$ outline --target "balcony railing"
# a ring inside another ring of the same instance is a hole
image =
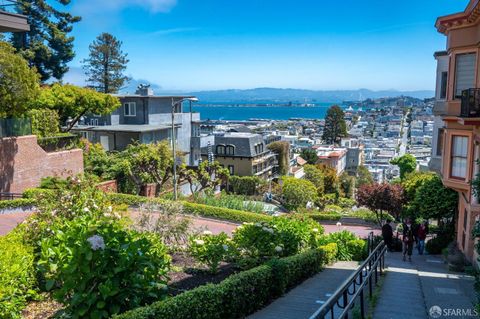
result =
[[[480,117],[480,88],[470,88],[472,89],[463,90],[461,100],[461,108],[460,117]]]

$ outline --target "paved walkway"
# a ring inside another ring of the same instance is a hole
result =
[[[358,262],[338,262],[333,265],[328,267],[318,274],[304,282],[261,310],[246,318],[253,319],[294,319],[309,318],[331,295],[339,286],[358,266]]]
[[[450,272],[440,256],[420,255],[414,254],[411,262],[403,262],[401,253],[388,253],[386,257],[386,264],[388,271],[383,284],[379,300],[374,312],[373,319],[397,319],[458,318],[474,318],[473,311],[476,300],[473,285],[473,277],[458,273]],[[434,309],[441,310],[439,317],[434,313]],[[463,311],[465,315],[458,315],[459,311]],[[470,311],[472,316],[467,315]],[[430,308],[432,311],[430,316]]]

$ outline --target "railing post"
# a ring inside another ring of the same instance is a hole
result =
[[[361,289],[360,296],[360,306],[361,318],[364,319],[365,317],[365,313],[364,296],[363,278],[363,269],[360,273],[360,285]]]
[[[377,265],[375,267],[375,283],[377,286],[378,280],[378,274],[377,270],[379,265],[377,262]]]
[[[347,310],[348,303],[348,286],[347,288],[343,293],[343,304],[344,310]],[[347,311],[345,317],[343,318],[348,319],[348,311]]]

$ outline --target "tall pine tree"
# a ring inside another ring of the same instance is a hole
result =
[[[124,72],[129,61],[127,58],[127,54],[121,50],[122,42],[118,40],[112,35],[108,33],[101,33],[89,47],[90,51],[89,58],[83,61],[84,66],[83,67],[88,77],[87,82],[89,82],[93,88],[100,92],[107,93],[116,93],[129,81],[129,77],[125,76]]]
[[[43,82],[53,77],[59,81],[68,70],[67,63],[71,61],[75,55],[73,48],[73,44],[74,38],[68,34],[73,30],[73,24],[81,20],[81,18],[60,10],[61,5],[65,6],[69,4],[71,0],[56,0],[60,5],[56,4],[52,5],[45,0],[17,0],[15,7],[16,12],[25,15],[30,26],[30,32],[14,33],[10,39],[12,44],[24,58],[28,61],[30,66],[35,66]]]
[[[344,113],[342,109],[337,105],[333,105],[328,109],[325,120],[325,125],[323,133],[323,139],[326,143],[331,144],[335,144],[340,142],[341,137],[345,137],[347,135],[346,124],[344,117]]]

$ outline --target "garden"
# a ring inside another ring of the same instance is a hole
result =
[[[319,223],[301,214],[276,217],[263,214],[188,202],[175,202],[158,198],[150,199],[134,195],[104,193],[83,177],[75,177],[47,189],[34,189],[26,191],[22,200],[34,204],[38,211],[0,239],[3,254],[0,258],[0,318],[34,317],[40,315],[62,318],[108,318],[116,314],[120,318],[217,318],[245,316],[264,306],[297,284],[321,270],[323,266],[338,260],[361,260],[366,255],[366,242],[347,231],[326,235]],[[236,221],[238,225],[231,236],[225,233],[213,234],[208,231],[191,230],[188,215],[201,212],[205,207],[226,219]]]

